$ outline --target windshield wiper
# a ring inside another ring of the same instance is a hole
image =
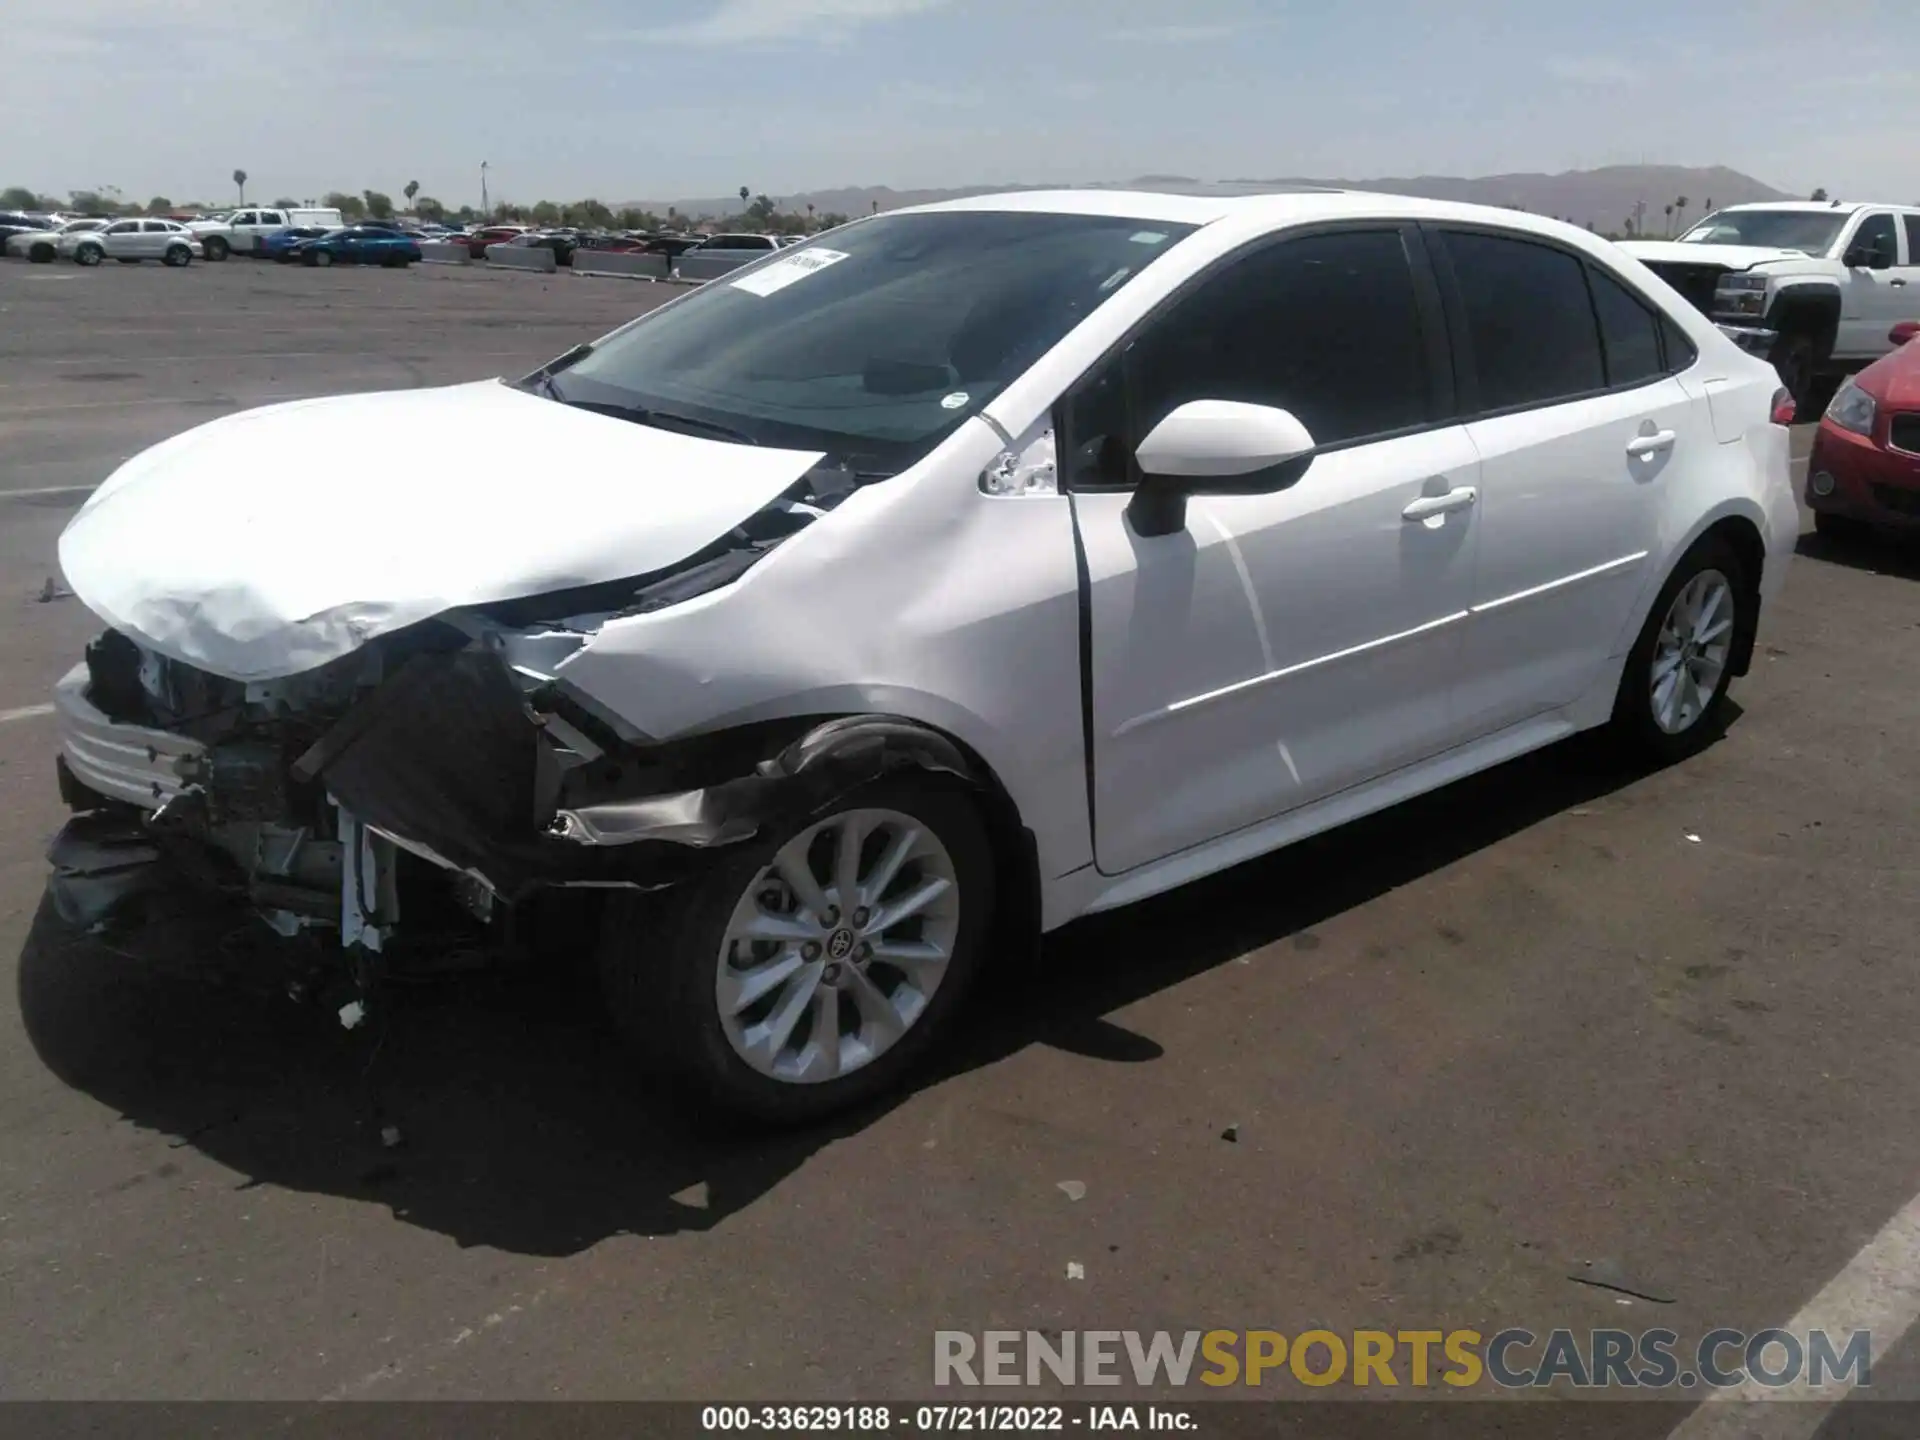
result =
[[[637,422],[658,428],[669,429],[683,428],[690,431],[708,434],[737,443],[756,446],[760,443],[756,438],[736,428],[694,417],[637,406],[627,407],[624,413]]]
[[[555,385],[553,377],[593,353],[595,346],[591,343],[582,343],[573,347],[517,382],[523,388],[528,388],[550,399],[563,403],[569,403]]]

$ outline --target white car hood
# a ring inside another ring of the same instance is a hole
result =
[[[1626,241],[1620,242],[1620,247],[1644,263],[1665,263],[1717,265],[1734,270],[1745,270],[1757,265],[1789,260],[1805,262],[1813,258],[1800,251],[1778,248],[1664,241]]]
[[[823,458],[819,454],[722,443],[574,409],[493,381],[451,387],[298,401],[239,413],[183,433],[129,460],[94,493],[60,536],[59,562],[74,593],[105,622],[167,656],[236,680],[268,680],[315,668],[392,631],[456,608],[648,574],[689,558],[770,503]]]

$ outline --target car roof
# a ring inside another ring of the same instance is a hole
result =
[[[1763,210],[1768,211],[1791,211],[1848,215],[1867,209],[1893,211],[1907,213],[1920,213],[1920,207],[1881,202],[1813,201],[1777,201],[1753,202],[1723,207],[1717,213]]]
[[[1276,227],[1355,218],[1390,218],[1489,224],[1551,236],[1592,235],[1583,228],[1521,210],[1384,193],[1301,186],[1274,186],[1231,193],[1205,195],[1095,189],[1017,192],[969,197],[889,212],[893,214],[997,211],[1099,216],[1204,226],[1225,220]]]

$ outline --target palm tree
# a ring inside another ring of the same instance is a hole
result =
[[[808,222],[807,229],[810,234],[814,227],[815,204],[809,202],[806,207],[808,218]]]
[[[410,180],[404,188],[403,192],[410,208],[420,188],[418,180]]]
[[[238,189],[239,201],[241,205],[245,205],[244,194],[244,187],[248,177],[247,172],[242,169],[237,169],[232,173],[232,178]]]
[[[1673,233],[1672,219],[1674,211],[1674,204],[1668,203],[1664,208],[1666,219],[1666,235],[1670,238]]]
[[[743,185],[738,192],[743,208],[748,204],[751,194],[750,187]]]
[[[1677,198],[1675,205],[1679,218],[1680,227],[1683,231],[1685,227],[1685,212],[1690,202],[1688,197],[1683,195]]]

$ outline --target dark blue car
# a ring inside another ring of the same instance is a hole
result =
[[[327,229],[319,227],[290,227],[270,232],[256,239],[254,254],[283,264],[292,259],[297,246],[305,241],[320,238],[330,233]]]
[[[299,242],[289,252],[292,257],[309,266],[323,266],[338,263],[378,264],[393,267],[403,267],[422,258],[419,244],[413,236],[376,225],[357,225],[331,231],[319,237]]]

